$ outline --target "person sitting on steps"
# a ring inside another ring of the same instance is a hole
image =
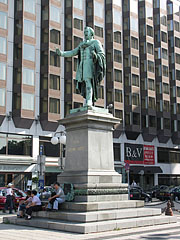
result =
[[[48,205],[47,210],[52,210],[57,211],[58,209],[58,204],[61,203],[65,202],[65,197],[63,189],[61,188],[59,183],[57,181],[55,184],[54,182],[55,194],[48,199],[49,201]]]
[[[33,212],[41,211],[42,209],[41,201],[40,200],[38,196],[37,198],[37,191],[35,190],[33,190],[31,194],[32,198],[32,203],[26,206],[26,213],[27,215],[25,219],[28,220],[32,219],[31,218],[32,212],[35,211]]]

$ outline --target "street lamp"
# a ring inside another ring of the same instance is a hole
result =
[[[51,138],[51,143],[54,145],[58,145],[56,144],[60,143],[60,156],[59,161],[60,159],[59,163],[60,169],[64,169],[63,156],[63,145],[66,145],[66,133],[63,131],[59,131],[61,132],[55,132],[54,136]],[[58,137],[55,135],[59,134],[60,136]]]

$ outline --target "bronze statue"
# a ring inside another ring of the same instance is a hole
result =
[[[99,40],[95,40],[94,37],[94,31],[93,29],[89,27],[85,27],[84,32],[84,34],[85,40],[79,44],[79,46],[73,50],[69,51],[61,51],[58,49],[56,49],[56,53],[60,56],[65,57],[72,57],[76,55],[78,55],[78,63],[76,77],[77,83],[76,87],[80,92],[82,96],[86,99],[86,101],[85,105],[88,106],[92,106],[94,102],[98,99],[97,90],[105,74],[106,66],[105,59],[105,55],[101,44]]]

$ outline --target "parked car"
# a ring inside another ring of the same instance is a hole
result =
[[[176,201],[180,201],[180,185],[178,188],[177,186],[175,190],[174,188],[173,195],[173,199]]]
[[[164,185],[157,185],[156,189],[153,191],[154,196],[159,199],[159,198],[162,194],[160,193],[162,192],[167,189],[168,189],[168,186]]]
[[[14,203],[16,208],[18,207],[19,203],[21,200],[25,200],[26,196],[27,196],[22,190],[15,188],[13,188],[15,198],[14,199]],[[8,188],[4,187],[0,187],[0,210],[3,210],[5,205],[6,199],[6,189]]]
[[[176,187],[173,187],[171,186],[166,188],[162,190],[161,189],[158,197],[159,200],[165,201],[163,200],[168,200],[172,198],[173,198],[174,194],[174,192],[176,189]]]
[[[133,200],[144,200],[146,202],[152,201],[152,199],[150,195],[150,194],[144,192],[142,189],[138,188],[134,187],[136,188],[131,188],[130,191],[130,199]]]

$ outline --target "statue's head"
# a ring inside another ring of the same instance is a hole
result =
[[[89,28],[88,26],[84,28],[84,35],[86,40],[90,40],[90,39],[94,38],[94,31],[90,26]]]

